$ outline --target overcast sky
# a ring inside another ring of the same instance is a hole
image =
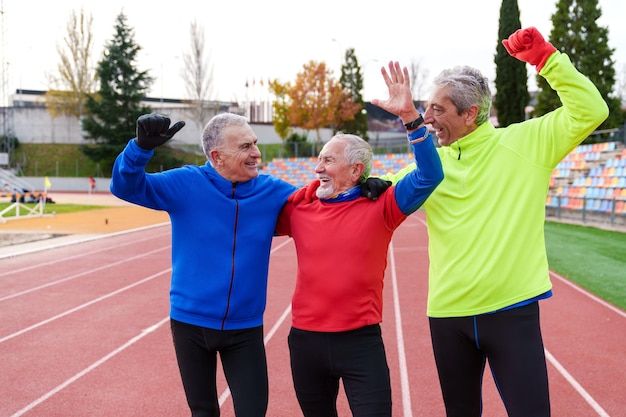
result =
[[[311,60],[324,61],[339,79],[345,48],[354,48],[364,72],[364,100],[386,97],[386,89],[379,68],[390,60],[398,60],[403,66],[417,61],[431,79],[444,68],[462,64],[477,67],[493,81],[495,77],[494,55],[497,41],[500,0],[456,0],[371,2],[360,0],[320,0],[313,2],[274,0],[195,1],[191,0],[159,1],[108,0],[104,1],[56,0],[0,0],[3,9],[2,54],[7,67],[7,95],[19,89],[48,90],[47,73],[55,72],[59,61],[57,47],[62,44],[71,11],[82,9],[93,16],[94,64],[100,59],[105,43],[113,38],[116,18],[122,11],[127,17],[127,24],[135,30],[135,42],[142,47],[137,64],[140,70],[148,70],[155,81],[149,94],[154,97],[186,98],[186,91],[180,77],[182,54],[190,49],[189,25],[195,18],[204,27],[207,53],[211,54],[214,71],[213,99],[242,102],[247,98],[266,96],[267,80],[293,81],[304,64]],[[603,15],[598,24],[609,27],[609,46],[615,49],[616,72],[623,75],[626,65],[626,0],[598,0]],[[518,0],[522,27],[536,26],[547,38],[552,28],[551,19],[557,0]],[[534,70],[529,67],[530,86],[534,86]],[[262,89],[259,80],[265,81]]]

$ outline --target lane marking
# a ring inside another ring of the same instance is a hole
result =
[[[603,417],[611,417],[593,398],[576,380],[556,359],[547,349],[544,349],[546,356],[551,364],[557,369],[566,380],[583,398],[594,410],[598,416]]]
[[[122,259],[122,260],[115,262],[106,264],[99,267],[88,270],[54,281],[49,282],[45,284],[25,290],[0,298],[0,302],[30,293],[42,289],[68,281],[86,275],[99,271],[131,261],[135,260],[171,247],[172,246],[165,246],[160,248],[131,257]]]
[[[561,281],[569,286],[579,292],[603,306],[613,311],[624,318],[626,318],[626,312],[611,304],[591,293],[582,287],[579,286],[574,283],[566,278],[552,271],[549,271],[550,275],[555,278]]]
[[[91,241],[109,237],[117,236],[129,233],[145,230],[152,228],[170,225],[170,222],[163,223],[127,230],[108,234],[93,236],[88,236],[82,239],[69,241],[61,243],[49,242],[50,246],[34,247],[36,248],[25,249],[21,251],[8,254],[0,255],[0,259],[15,257],[23,255],[62,247]]]
[[[23,409],[12,415],[12,417],[19,417],[92,370],[155,330],[169,320],[169,316],[166,318],[142,331],[142,333],[101,359],[36,400]],[[398,300],[397,279],[395,265],[395,259],[393,255],[393,248],[390,243],[392,280],[394,291],[394,299],[397,318],[396,325],[398,332],[398,348],[401,366],[400,370],[402,385],[404,412],[404,416],[412,416],[410,401],[410,395],[405,395],[406,358],[404,352],[404,344],[401,329],[401,321]],[[570,384],[597,413],[601,417],[609,417],[609,415],[593,398],[566,370],[546,348],[546,356],[550,362]],[[171,268],[99,298],[37,324],[7,337],[0,339],[0,343],[47,323],[67,315],[147,281],[172,270]],[[550,275],[568,285],[593,300],[615,312],[619,315],[626,318],[626,313],[555,273],[550,270]],[[264,339],[265,345],[269,342],[291,312],[290,303]],[[224,403],[231,393],[227,387],[220,397],[220,406]],[[272,250],[272,254],[289,243],[292,239],[288,239]],[[421,219],[416,219],[426,226],[426,222]],[[407,410],[407,402],[404,398],[408,398],[408,414]]]
[[[42,326],[47,324],[97,303],[101,301],[112,297],[120,293],[142,284],[171,271],[171,267],[167,269],[152,275],[109,293],[68,310],[64,312],[37,323],[1,338],[0,339],[0,343],[7,341]]]
[[[609,417],[609,415],[582,386],[550,352],[544,348],[546,356],[549,361],[582,398],[590,405],[599,416],[604,417]],[[550,276],[558,280],[584,295],[590,299],[616,313],[626,319],[626,312],[625,312],[600,298],[566,278],[552,271],[549,271]]]
[[[113,351],[53,389],[14,414],[10,417],[18,417],[22,415],[48,399],[80,378],[93,370],[116,355],[137,342],[150,333],[156,330],[165,323],[169,321],[169,317],[167,317],[145,329],[138,335],[131,339],[123,345]],[[0,343],[74,312],[84,308],[90,305],[155,278],[165,273],[171,272],[171,268],[153,275],[94,300],[43,321],[4,338],[0,339]],[[289,305],[264,339],[264,343],[267,344],[291,312],[291,303]],[[219,402],[220,406],[226,401],[230,394],[229,387],[220,396]],[[288,239],[270,252],[273,253],[289,243],[292,239]]]
[[[610,417],[609,415],[594,399],[577,381],[557,360],[547,349],[544,349],[548,360],[558,371],[564,378],[595,411],[599,417]],[[625,312],[596,296],[585,289],[575,284],[564,277],[552,271],[549,271],[550,275],[583,294],[594,301],[611,310],[621,316],[626,318],[626,312]],[[426,226],[426,222],[420,218],[416,219]]]
[[[42,403],[77,380],[86,375],[118,354],[134,344],[146,336],[155,331],[164,324],[169,321],[169,317],[165,317],[165,318],[151,326],[141,331],[141,333],[131,339],[124,344],[98,360],[51,390],[12,415],[11,417],[18,417],[29,411],[38,405]]]
[[[150,241],[155,238],[164,236],[168,234],[168,232],[146,238],[139,239],[132,241],[128,241],[106,248],[99,248],[92,251],[86,252],[49,261],[34,264],[4,272],[0,272],[0,277],[2,276],[15,274],[41,267],[52,265],[87,256],[97,254],[122,247],[127,246],[146,241]],[[83,243],[83,241],[74,243]],[[108,235],[103,237],[109,237]]]
[[[404,343],[400,305],[395,260],[393,242],[390,242],[389,249],[391,275],[393,292],[394,308],[396,326],[396,331],[398,354],[402,399],[404,417],[413,417],[412,410],[408,373]]]

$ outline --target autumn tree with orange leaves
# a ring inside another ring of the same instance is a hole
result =
[[[344,91],[339,83],[332,75],[332,70],[328,70],[324,62],[311,61],[303,66],[303,71],[297,74],[295,82],[282,84],[276,80],[269,85],[277,99],[274,104],[274,118],[273,122],[276,130],[283,139],[287,136],[290,130],[287,126],[301,128],[305,130],[314,130],[316,134],[316,143],[321,144],[320,129],[336,126],[340,121],[353,120],[356,114],[362,107],[353,101],[350,94]]]

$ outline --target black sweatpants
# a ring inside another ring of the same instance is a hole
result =
[[[188,404],[193,417],[218,417],[220,414],[216,384],[217,354],[219,352],[222,365],[232,396],[236,417],[265,417],[268,403],[268,380],[266,356],[263,340],[263,326],[240,330],[218,330],[205,328],[171,320],[171,328],[179,368]]]
[[[297,398],[300,406],[305,417],[337,417],[336,402],[341,378],[354,417],[390,417],[392,410],[390,378],[380,326],[376,324],[349,331],[332,333],[306,331],[292,328],[288,337],[290,352],[292,375]]]
[[[476,316],[452,318],[429,318],[433,349],[446,410],[446,417],[480,417],[482,409],[481,386],[487,359],[509,417],[550,417],[550,408],[547,369],[541,333],[538,301],[528,305],[494,313]]]

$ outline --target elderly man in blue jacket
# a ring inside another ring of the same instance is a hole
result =
[[[137,137],[131,140],[115,161],[110,189],[118,198],[149,208],[169,212],[172,230],[172,272],[170,296],[171,329],[178,363],[188,403],[193,417],[220,416],[216,385],[216,369],[218,352],[232,394],[235,412],[238,417],[265,417],[268,400],[268,377],[263,335],[263,318],[266,302],[268,270],[271,244],[278,215],[288,198],[294,194],[296,187],[282,180],[258,173],[258,162],[261,156],[255,134],[244,116],[224,112],[211,119],[202,133],[202,145],[208,161],[204,166],[186,166],[159,173],[146,174],[145,168],[156,147],[162,145],[175,135],[186,123],[180,121],[170,127],[170,118],[156,114],[141,115],[137,121]],[[374,198],[388,186],[387,182],[371,178],[362,189],[362,194]],[[302,189],[295,196],[296,200],[313,199],[315,186]]]

